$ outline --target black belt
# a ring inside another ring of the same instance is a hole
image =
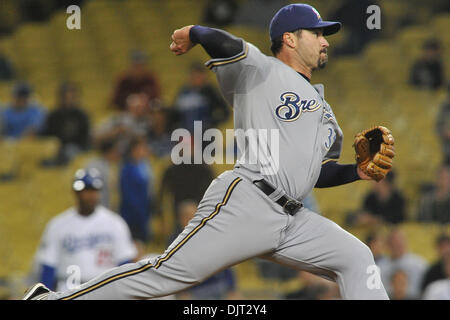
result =
[[[282,196],[281,198],[276,201],[276,203],[283,207],[284,211],[292,216],[296,214],[296,213],[303,205],[302,203],[295,200],[290,199],[285,196]],[[259,188],[261,190],[268,196],[269,196],[276,190],[266,182],[263,180],[257,180],[259,181],[254,181],[253,184]]]

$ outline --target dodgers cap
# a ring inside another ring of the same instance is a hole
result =
[[[269,30],[271,41],[281,36],[286,32],[291,32],[300,29],[308,29],[323,28],[323,35],[325,36],[333,34],[339,31],[341,27],[341,22],[323,21],[318,11],[310,5],[298,3],[299,4],[291,4],[283,7],[273,17],[270,24]]]
[[[82,191],[86,189],[100,190],[103,186],[103,182],[100,176],[100,172],[94,168],[88,169],[79,169],[75,174],[74,179],[72,185],[73,190],[77,192]]]

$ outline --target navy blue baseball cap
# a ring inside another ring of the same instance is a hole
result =
[[[32,93],[32,89],[30,85],[26,82],[20,82],[15,85],[13,89],[13,96],[16,97],[28,97]]]
[[[323,21],[318,11],[310,5],[298,3],[300,4],[291,4],[283,7],[275,14],[271,21],[269,29],[271,41],[281,36],[286,32],[291,32],[300,29],[308,29],[323,28],[323,35],[325,36],[333,34],[339,31],[341,27],[341,22]]]
[[[82,190],[89,189],[98,190],[102,189],[103,185],[103,181],[100,177],[100,174],[98,170],[94,168],[84,170],[86,169],[79,169],[75,174],[74,179],[72,185],[73,190],[77,192],[84,191]]]

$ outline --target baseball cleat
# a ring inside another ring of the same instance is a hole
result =
[[[48,296],[51,291],[51,290],[47,288],[44,284],[40,283],[36,284],[30,288],[28,290],[22,300],[45,300]]]

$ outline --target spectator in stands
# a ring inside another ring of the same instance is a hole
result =
[[[52,290],[67,290],[69,285],[74,286],[79,285],[116,266],[134,261],[136,254],[136,249],[131,239],[130,232],[126,224],[120,216],[99,204],[99,191],[102,187],[102,182],[95,170],[88,170],[80,169],[76,173],[72,184],[72,188],[75,196],[76,204],[51,220],[48,224],[43,234],[40,246],[35,256],[35,263],[38,281],[43,283]]]
[[[55,136],[60,142],[60,149],[57,155],[54,159],[48,159],[45,163],[49,165],[62,165],[67,164],[70,160],[81,152],[86,151],[90,145],[90,124],[88,114],[84,111],[80,105],[80,94],[79,89],[74,83],[66,82],[60,86],[58,93],[58,99],[57,106],[53,111],[48,114],[42,134],[46,136]]]
[[[265,31],[275,13],[282,7],[289,4],[289,1],[283,0],[249,0],[243,1],[240,5],[233,23],[239,25],[245,25],[259,28]]]
[[[394,271],[391,277],[391,282],[389,296],[391,300],[414,300],[418,297],[409,295],[408,292],[409,282],[408,275],[404,270],[399,269]]]
[[[180,294],[178,294],[178,298],[186,299],[207,300],[213,299],[218,300],[235,298],[239,298],[239,293],[237,292],[235,275],[232,269],[228,268],[212,276],[201,283],[184,291]],[[169,239],[169,245],[176,240],[179,235],[194,217],[197,210],[197,202],[190,200],[186,200],[181,202],[178,208],[178,222],[175,231]]]
[[[447,95],[445,100],[442,104],[436,119],[436,127],[438,135],[441,139],[444,161],[450,161],[450,82],[447,88]]]
[[[166,107],[162,103],[159,99],[155,99],[150,102],[150,109],[149,113],[150,121],[150,127],[148,133],[148,141],[151,153],[158,157],[162,157],[170,155],[173,145],[171,138],[171,129],[170,125],[171,121],[171,111]]]
[[[434,0],[430,9],[431,9],[434,14],[439,14],[446,13],[450,12],[450,2],[446,0]]]
[[[444,72],[441,54],[441,46],[438,40],[434,39],[429,39],[423,43],[423,54],[413,65],[410,72],[410,84],[418,88],[432,90],[436,90],[443,84],[444,78]]]
[[[8,282],[12,282],[6,278],[2,278],[4,277],[0,278],[0,301],[5,300],[13,300],[11,284]]]
[[[388,264],[389,259],[384,253],[384,239],[380,233],[374,232],[372,232],[367,235],[365,243],[370,249],[374,257],[374,258],[376,265],[380,267],[382,265],[384,266],[387,262]]]
[[[130,68],[120,76],[116,83],[113,94],[113,105],[119,110],[126,110],[126,101],[129,95],[142,92],[146,94],[149,99],[160,98],[160,85],[157,76],[146,67],[147,58],[143,52],[139,51],[132,51],[130,59]]]
[[[366,25],[367,25],[368,14],[365,12],[370,5],[378,5],[378,1],[372,0],[347,0],[345,1],[341,1],[341,5],[337,7],[334,12],[330,14],[330,20],[340,21],[345,26],[345,30],[343,42],[332,52],[336,55],[352,55],[357,54],[365,48],[367,44],[378,38],[380,36],[381,30],[375,29],[368,29]]]
[[[120,150],[123,155],[132,136],[145,136],[148,134],[149,126],[149,120],[148,116],[149,108],[149,101],[147,93],[134,93],[127,97],[126,102],[126,112],[121,112],[112,116],[108,119],[96,130],[95,137],[95,142],[98,144],[105,140],[115,139],[118,140]]]
[[[194,287],[192,287],[187,290],[182,292],[181,299],[206,300],[222,300],[243,299],[238,291],[236,281],[236,276],[234,272],[231,267],[213,275]]]
[[[380,265],[381,278],[387,292],[392,292],[391,284],[391,280],[396,270],[403,270],[406,274],[408,278],[408,286],[407,295],[413,297],[419,297],[420,293],[420,287],[427,264],[423,258],[408,251],[407,241],[402,231],[398,229],[393,229],[389,234],[387,243],[390,255],[388,263]]]
[[[13,89],[13,99],[11,103],[4,111],[2,115],[2,129],[4,137],[15,139],[19,139],[28,136],[34,136],[40,133],[45,119],[45,113],[42,107],[34,102],[30,101],[30,96],[32,92],[32,88],[26,83],[17,83]]]
[[[332,282],[319,277],[311,273],[304,271],[297,271],[297,277],[300,283],[302,283],[302,287],[298,290],[293,291],[288,293],[283,296],[283,299],[292,300],[324,300],[339,299],[340,295],[336,284]]]
[[[28,21],[37,21],[42,22],[49,18],[49,17],[56,8],[58,2],[66,2],[65,0],[57,1],[40,0],[34,1],[28,1],[17,1],[17,8],[16,10],[20,11],[21,15],[21,19]],[[81,2],[75,0],[69,4],[78,4]]]
[[[444,279],[437,280],[429,284],[426,288],[423,297],[424,300],[450,300],[450,255],[446,255],[444,259],[443,264],[445,275]]]
[[[428,285],[433,282],[438,280],[445,279],[447,276],[445,272],[445,262],[444,264],[445,257],[450,257],[450,237],[447,233],[443,233],[438,236],[436,240],[436,244],[438,255],[438,260],[431,265],[426,271],[421,285],[421,290],[423,294]]]
[[[121,154],[118,145],[118,141],[114,139],[107,140],[103,140],[98,146],[99,156],[93,159],[88,163],[87,168],[96,168],[100,173],[101,178],[104,184],[103,188],[101,190],[100,203],[106,207],[114,210],[118,208],[117,201],[118,200],[117,189],[118,182],[117,167],[121,159]]]
[[[276,281],[288,281],[294,279],[298,275],[298,271],[292,268],[282,265],[275,263],[271,261],[260,258],[253,259],[256,264],[258,271],[262,278],[269,280]]]
[[[233,22],[235,15],[237,11],[238,7],[236,0],[209,0],[204,10],[204,15],[203,20],[205,24],[213,27],[217,27],[222,28],[228,25]]]
[[[395,224],[403,222],[405,219],[405,199],[402,193],[395,186],[395,171],[390,171],[385,178],[379,182],[373,182],[373,189],[365,196],[362,209],[356,213],[353,223],[357,225],[371,225],[383,223],[388,223]]]
[[[194,133],[194,121],[202,121],[202,129],[205,130],[209,128],[214,127],[227,120],[230,112],[227,105],[218,91],[208,82],[207,78],[206,69],[204,65],[200,63],[195,63],[191,65],[188,82],[180,90],[177,95],[175,100],[174,109],[177,113],[180,124],[180,127],[184,128]]]
[[[164,202],[164,197],[169,196],[172,200],[172,207],[174,211],[175,221],[179,221],[177,214],[176,207],[177,209],[183,200],[192,200],[198,203],[200,202],[206,190],[214,178],[214,173],[210,166],[204,163],[199,164],[189,163],[173,164],[166,169],[163,174],[159,192],[157,204],[160,205]],[[194,141],[185,143],[191,143],[192,148],[195,148]],[[160,207],[157,212],[162,214],[162,210]],[[193,153],[189,156],[193,159]],[[164,226],[166,229],[167,225]]]
[[[146,141],[143,136],[132,137],[125,156],[125,160],[120,172],[120,213],[129,226],[133,238],[141,256],[151,237],[150,232],[150,223],[152,204],[152,191],[153,175],[148,158],[148,149]]]
[[[172,233],[168,239],[168,246],[175,240],[188,224],[195,214],[198,206],[198,202],[189,199],[187,200],[182,200],[177,209],[177,221],[174,229]]]
[[[14,79],[15,77],[15,71],[12,64],[5,54],[4,55],[0,50],[0,81],[9,81]]]
[[[424,222],[432,222],[445,224],[450,222],[450,162],[446,162],[440,167],[437,174],[435,186],[431,190],[424,194],[420,200],[418,210],[418,220]]]

